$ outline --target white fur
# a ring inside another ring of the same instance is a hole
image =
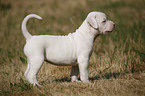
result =
[[[29,18],[34,17],[38,19],[43,19],[39,16],[34,14],[31,14],[25,17],[22,23],[22,30],[23,34],[26,39],[26,44],[24,48],[24,52],[27,57],[28,66],[26,72],[25,71],[25,76],[30,83],[35,85],[38,84],[36,77],[39,70],[44,61],[47,61],[53,64],[62,66],[63,65],[68,65],[72,66],[71,74],[71,78],[72,82],[77,81],[78,81],[77,77],[80,71],[80,77],[81,81],[85,82],[89,82],[88,76],[89,77],[88,67],[89,63],[89,59],[91,55],[93,48],[93,43],[96,37],[101,34],[105,34],[111,31],[113,31],[114,27],[115,24],[111,21],[107,20],[106,16],[104,13],[100,12],[90,12],[87,17],[79,28],[73,33],[71,33],[65,36],[44,35],[34,36],[33,36],[27,31],[26,24]]]

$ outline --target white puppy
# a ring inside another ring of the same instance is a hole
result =
[[[44,61],[47,61],[53,64],[63,66],[69,65],[72,66],[71,73],[71,82],[78,81],[77,77],[80,71],[80,78],[82,82],[89,82],[89,78],[88,80],[89,75],[88,71],[89,59],[91,55],[93,48],[93,43],[96,37],[101,34],[105,34],[110,32],[113,31],[115,23],[111,21],[107,20],[107,18],[105,14],[101,12],[90,12],[85,20],[79,28],[73,33],[71,33],[65,36],[59,36],[45,35],[33,36],[27,31],[26,24],[29,18],[34,17],[38,19],[43,19],[39,16],[34,14],[31,14],[25,17],[22,23],[22,30],[23,34],[26,39],[26,44],[24,48],[24,52],[27,57],[28,66],[26,71],[24,75],[30,83],[35,85],[39,85],[36,78],[39,70]]]

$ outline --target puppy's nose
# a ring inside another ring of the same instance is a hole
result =
[[[113,21],[113,25],[115,28],[115,23]]]

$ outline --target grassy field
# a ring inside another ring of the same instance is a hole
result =
[[[0,0],[0,95],[3,96],[55,96],[145,96],[145,5],[145,0]],[[84,83],[70,83],[70,67],[61,67],[56,66],[46,63],[44,63],[38,75],[38,80],[44,87],[38,87],[30,85],[25,78],[24,75],[27,65],[26,58],[23,52],[23,48],[25,43],[26,42],[21,30],[21,25],[23,18],[27,15],[31,13],[35,13],[41,16],[44,20],[30,19],[27,26],[30,33],[34,35],[46,34],[61,35],[65,35],[76,30],[81,24],[86,17],[88,13],[94,10],[104,12],[108,17],[108,18],[116,23],[116,28],[111,34],[99,36],[94,43],[94,50],[90,59],[89,72],[90,76],[89,77],[91,83],[88,84]]]

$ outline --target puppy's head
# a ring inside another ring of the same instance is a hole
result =
[[[114,27],[115,27],[115,23],[112,21],[108,20],[105,14],[101,12],[92,12],[90,13],[89,13],[86,19],[89,26],[90,27],[94,29],[94,31],[95,29],[97,33],[100,34],[106,34],[113,31]]]

